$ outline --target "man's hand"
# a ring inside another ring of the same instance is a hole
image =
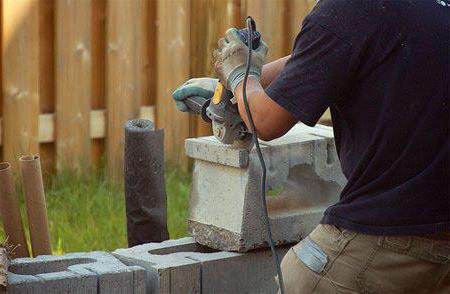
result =
[[[244,78],[246,67],[248,48],[242,40],[241,40],[237,29],[231,28],[226,31],[225,38],[221,38],[219,41],[219,48],[214,51],[215,65],[215,71],[218,76],[226,88],[234,92],[236,87]],[[253,50],[249,76],[251,76],[255,79],[260,80],[262,68],[268,49],[267,45],[261,40],[259,47]]]
[[[184,83],[184,84],[175,90],[172,94],[172,96],[175,101],[177,109],[184,112],[190,111],[188,107],[183,100],[191,96],[200,96],[206,98],[204,99],[209,99],[213,97],[214,93],[218,80],[211,78],[193,78]]]

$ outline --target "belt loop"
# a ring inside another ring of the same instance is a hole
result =
[[[385,236],[379,236],[377,241],[377,245],[381,247],[383,245]]]
[[[386,245],[392,248],[393,247],[397,249],[403,250],[407,250],[411,247],[413,239],[411,236],[386,236],[384,240]]]

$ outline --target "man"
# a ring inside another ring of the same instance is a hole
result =
[[[281,262],[287,293],[450,293],[449,107],[450,1],[437,0],[395,1],[375,0],[367,1],[321,0],[304,21],[291,55],[262,66],[267,50],[264,43],[253,52],[252,70],[247,87],[250,107],[259,137],[264,140],[270,140],[283,135],[298,121],[313,127],[327,108],[331,109],[336,144],[343,171],[348,180],[338,203],[328,208],[319,226],[306,238],[290,250]],[[238,38],[236,29],[230,29],[219,43],[219,48],[215,54],[217,75],[226,86],[234,92],[243,121],[248,125],[242,98],[242,81],[246,58],[246,47]],[[195,94],[211,98],[216,79],[195,79],[176,90],[173,95],[179,109],[186,110],[182,99]]]

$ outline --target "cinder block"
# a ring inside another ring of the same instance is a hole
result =
[[[190,204],[189,229],[196,241],[202,244],[216,249],[243,252],[253,249],[267,246],[267,239],[261,203],[261,167],[255,149],[247,150],[221,144],[213,137],[186,139],[186,152],[188,156],[195,159]],[[268,195],[267,202],[274,238],[278,244],[297,242],[312,231],[321,219],[324,209],[338,200],[339,194],[346,181],[336,154],[332,128],[320,125],[313,128],[298,124],[283,137],[269,142],[261,142],[262,151],[265,159],[268,173],[267,183]]]
[[[193,238],[181,238],[183,239],[165,241],[161,243],[150,243],[137,246],[127,249],[118,249],[112,253],[125,264],[143,266],[147,271],[147,293],[169,293],[173,294],[184,293],[276,293],[277,285],[274,278],[276,272],[271,253],[269,249],[262,249],[244,253],[217,251],[196,243]],[[281,259],[289,248],[287,246],[276,247],[278,255]]]
[[[35,258],[21,258],[13,260],[9,268],[8,277],[8,293],[86,293],[145,293],[145,269],[135,266],[127,266],[110,254],[105,252],[92,252],[90,253],[72,253],[62,256],[39,256]]]

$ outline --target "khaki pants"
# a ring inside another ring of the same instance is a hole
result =
[[[450,241],[421,238],[414,236],[394,236],[386,237],[360,234],[352,231],[341,230],[331,225],[319,225],[309,236],[290,249],[284,258],[281,265],[284,278],[286,293],[290,294],[297,293],[305,294],[312,293],[381,293],[385,294],[402,293],[450,293]]]

